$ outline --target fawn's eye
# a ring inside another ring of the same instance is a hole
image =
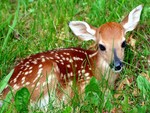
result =
[[[126,46],[126,41],[123,41],[121,45],[122,48],[125,48]]]
[[[99,43],[99,48],[103,51],[107,50],[106,49],[104,45],[100,44]]]

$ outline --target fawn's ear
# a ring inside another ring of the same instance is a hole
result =
[[[125,30],[125,32],[131,31],[136,28],[137,25],[140,19],[141,12],[143,7],[141,6],[143,5],[140,5],[138,6],[131,11],[128,16],[125,17],[121,23]]]
[[[96,40],[95,36],[96,30],[91,28],[92,27],[85,22],[83,21],[71,21],[69,24],[69,26],[75,35],[82,39],[83,40],[87,41],[88,40]]]

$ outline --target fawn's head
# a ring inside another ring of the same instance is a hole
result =
[[[119,72],[122,70],[123,64],[122,62],[124,57],[124,49],[126,45],[125,38],[125,36],[126,32],[131,31],[136,27],[140,19],[140,17],[142,9],[142,5],[140,5],[134,9],[123,19],[121,23],[112,22],[106,23],[102,25],[98,28],[93,27],[85,22],[81,21],[72,21],[69,23],[69,27],[70,27],[74,34],[83,40],[87,41],[88,40],[94,40],[98,46],[98,51],[100,60],[102,60],[107,64],[111,66],[115,72]]]

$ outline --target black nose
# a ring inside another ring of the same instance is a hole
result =
[[[121,61],[117,63],[117,64],[116,66],[114,62],[114,66],[115,71],[118,71],[122,69],[123,65],[123,63]]]
[[[116,49],[114,49],[114,61],[113,66],[115,71],[121,71],[122,67],[123,67],[123,63],[122,62],[118,57],[116,51]]]
[[[114,60],[110,65],[110,67],[114,69],[114,71],[120,71],[122,69],[123,65],[123,64],[120,60],[115,62]]]

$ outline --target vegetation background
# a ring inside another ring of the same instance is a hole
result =
[[[127,33],[126,39],[128,44],[125,53],[125,67],[121,73],[118,82],[117,80],[118,89],[115,91],[111,90],[108,96],[104,97],[102,90],[103,83],[99,87],[99,83],[94,79],[92,79],[86,91],[87,95],[84,100],[80,102],[75,99],[74,100],[72,105],[61,105],[64,107],[57,108],[51,105],[48,108],[49,112],[61,112],[65,113],[72,112],[90,112],[90,113],[106,111],[111,112],[122,112],[139,113],[150,112],[150,1],[148,0],[0,0],[0,82],[2,83],[4,79],[17,63],[22,59],[30,55],[49,50],[57,48],[75,47],[79,46],[83,48],[88,48],[91,42],[82,42],[75,37],[70,30],[68,26],[69,21],[78,20],[85,21],[96,27],[98,27],[103,24],[111,21],[120,22],[132,9],[141,4],[143,4],[144,8],[141,17],[140,22],[135,31]],[[9,111],[6,106],[7,112],[18,112],[14,108],[18,109],[13,103],[9,103]],[[98,96],[94,96],[88,93],[93,88],[93,84],[99,89],[95,93]],[[39,109],[32,109],[32,112],[43,112]],[[26,106],[28,112],[28,107]]]

